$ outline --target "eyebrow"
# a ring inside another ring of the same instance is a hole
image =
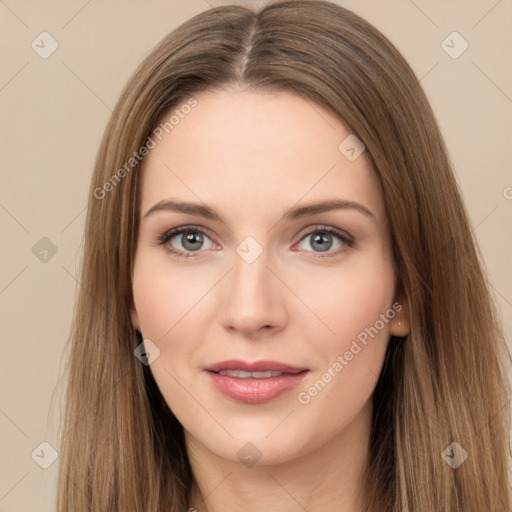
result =
[[[375,220],[374,214],[366,207],[359,203],[353,201],[337,199],[312,203],[299,207],[293,207],[284,211],[282,215],[284,220],[293,220],[338,209],[351,209],[359,212]],[[144,219],[160,211],[174,211],[203,217],[212,220],[221,222],[225,224],[223,217],[213,209],[206,205],[197,203],[176,201],[168,198],[157,203],[148,210],[143,217]]]

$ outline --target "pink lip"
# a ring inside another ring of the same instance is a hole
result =
[[[218,372],[222,370],[241,370],[250,372],[269,371],[277,371],[295,374],[306,370],[309,368],[297,367],[274,361],[268,360],[263,360],[250,363],[240,360],[227,360],[210,365],[205,367],[204,370],[215,372]]]
[[[238,360],[230,360],[213,364],[204,368],[212,380],[213,384],[218,391],[231,398],[240,402],[252,404],[260,404],[271,400],[296,387],[308,372],[308,368],[300,368],[273,361],[259,361],[251,363]],[[250,372],[269,371],[281,371],[283,375],[264,379],[252,378],[242,379],[217,374],[220,370],[236,370],[236,369]]]

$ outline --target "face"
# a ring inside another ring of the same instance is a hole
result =
[[[397,301],[389,233],[379,184],[363,153],[355,159],[350,140],[339,146],[351,133],[329,112],[291,93],[234,90],[197,94],[196,103],[147,155],[143,177],[140,228],[133,274],[133,325],[161,351],[149,367],[169,407],[184,427],[188,446],[202,447],[226,461],[241,462],[246,450],[267,463],[285,462],[336,443],[370,422],[372,398],[390,335],[405,336],[408,328],[404,302]]]

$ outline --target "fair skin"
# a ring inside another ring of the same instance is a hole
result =
[[[405,336],[409,329],[405,303],[380,329],[355,356],[345,355],[362,331],[372,326],[397,302],[390,238],[381,190],[364,154],[350,162],[337,148],[350,133],[332,113],[289,92],[267,92],[233,89],[197,94],[197,104],[146,157],[142,184],[141,221],[133,274],[132,324],[161,351],[149,367],[168,405],[184,428],[186,445],[195,480],[189,506],[212,512],[278,510],[285,512],[360,512],[362,500],[362,477],[368,454],[373,392],[379,376],[390,335]],[[232,359],[247,361],[274,360],[308,370],[298,386],[264,403],[243,403],[217,391],[204,367],[213,363]],[[370,213],[347,207],[294,218],[284,218],[284,210],[333,199],[349,200],[365,207]],[[222,216],[223,222],[194,214],[161,209],[144,216],[156,203],[170,199],[207,205]],[[264,251],[250,264],[235,249],[250,235]],[[196,240],[179,233],[159,246],[156,238],[179,226],[195,226]],[[331,226],[355,241],[352,246],[321,228]],[[307,392],[321,378],[325,384],[319,392]],[[259,459],[252,466],[243,461],[243,454]],[[344,360],[342,371],[332,369],[339,356]],[[174,255],[169,249],[189,255],[188,259]]]

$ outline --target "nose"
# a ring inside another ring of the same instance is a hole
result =
[[[226,277],[222,292],[222,310],[220,314],[220,320],[226,329],[239,331],[245,335],[263,334],[265,332],[280,331],[285,327],[287,320],[286,301],[290,293],[281,280],[277,277],[277,273],[269,261],[268,252],[264,251],[255,261],[249,263],[237,254],[234,255],[233,268]]]

